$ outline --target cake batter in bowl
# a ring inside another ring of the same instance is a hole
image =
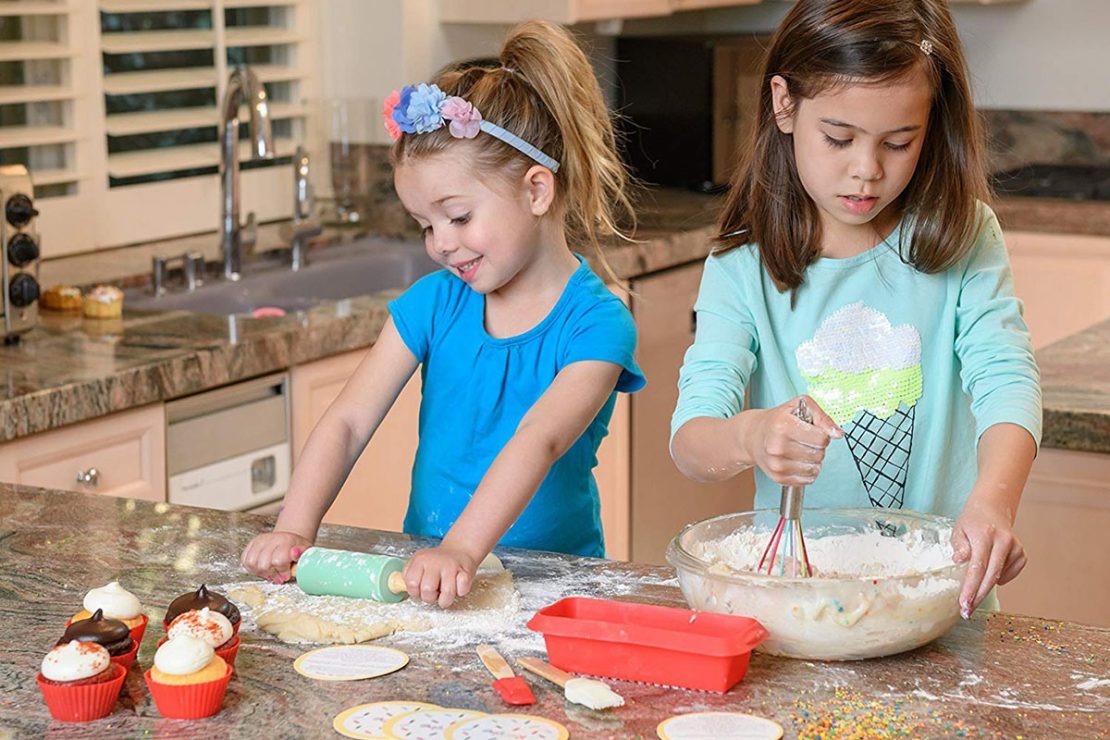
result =
[[[873,508],[805,510],[802,519],[813,578],[793,578],[756,572],[759,559],[780,517],[777,509],[728,514],[688,525],[670,542],[666,559],[676,567],[680,586],[688,604],[694,609],[748,616],[759,620],[771,635],[758,649],[774,655],[817,660],[854,660],[895,654],[924,645],[947,631],[959,617],[958,599],[967,564],[952,563],[951,535],[953,520],[912,512]]]

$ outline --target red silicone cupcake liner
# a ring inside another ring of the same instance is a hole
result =
[[[543,633],[550,663],[564,671],[641,682],[724,693],[742,679],[747,669],[751,650],[765,639],[768,633],[759,622],[751,618],[642,604],[577,597],[563,599],[538,611],[527,625],[530,629]]]
[[[162,684],[152,679],[151,670],[147,670],[144,676],[158,710],[163,717],[173,719],[198,719],[212,716],[219,712],[232,671],[228,664],[225,674],[221,679],[198,684],[180,685]]]
[[[215,654],[222,658],[224,661],[234,668],[234,664],[238,651],[242,639],[237,635],[234,635],[225,645],[215,649]],[[167,641],[169,637],[164,637],[157,642],[159,647]]]
[[[139,642],[132,637],[132,648],[125,653],[110,658],[111,662],[118,665],[123,668],[125,672],[129,670],[134,661],[139,648]]]
[[[110,664],[108,670],[115,671],[115,675],[109,680],[90,684],[74,685],[61,685],[50,683],[40,672],[37,677],[37,682],[52,717],[57,720],[67,722],[86,722],[106,717],[113,711],[126,675],[126,670],[116,664]]]

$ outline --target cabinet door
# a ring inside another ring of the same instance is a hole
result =
[[[1018,578],[999,589],[999,600],[1003,611],[1053,619],[1072,621],[1110,628],[1110,568],[1106,556],[1106,537],[1110,527],[1110,455],[1057,449],[1042,449],[1034,465],[1018,511],[1015,530],[1027,553],[1028,564]]]
[[[165,501],[165,418],[163,405],[156,404],[22,438],[0,445],[0,479],[26,485],[134,498],[161,502]]]
[[[417,446],[420,381],[418,373],[408,383],[353,468],[337,498],[324,518],[324,522],[391,531],[401,531],[410,489],[410,476]],[[311,430],[338,395],[368,350],[358,350],[292,368],[291,376],[294,470]]]
[[[672,0],[525,0],[439,0],[440,21],[452,23],[495,23],[514,24],[534,18],[540,18],[564,24],[613,19],[665,16],[673,12]]]
[[[1110,317],[1110,237],[1007,231],[1005,237],[1013,269],[1015,294],[1023,301],[1026,321],[1029,327],[1034,347],[1038,349]]]
[[[648,381],[646,388],[632,396],[631,479],[630,513],[631,523],[631,559],[637,562],[664,563],[666,546],[684,525],[717,515],[751,509],[754,497],[754,476],[750,470],[725,482],[699,483],[686,478],[675,466],[669,454],[670,420],[678,398],[677,379],[685,352],[693,341],[693,309],[702,271],[701,262],[637,280],[634,284],[633,310],[639,333],[639,361]]]

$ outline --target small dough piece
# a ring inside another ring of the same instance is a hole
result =
[[[232,600],[246,605],[253,609],[257,609],[265,603],[267,596],[257,585],[252,584],[244,587],[230,590],[228,595]]]

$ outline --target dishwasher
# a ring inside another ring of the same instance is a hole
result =
[[[289,374],[284,373],[249,380],[166,403],[167,431],[166,436],[168,499],[170,503],[226,510],[269,513],[278,509],[287,490],[291,471]]]

